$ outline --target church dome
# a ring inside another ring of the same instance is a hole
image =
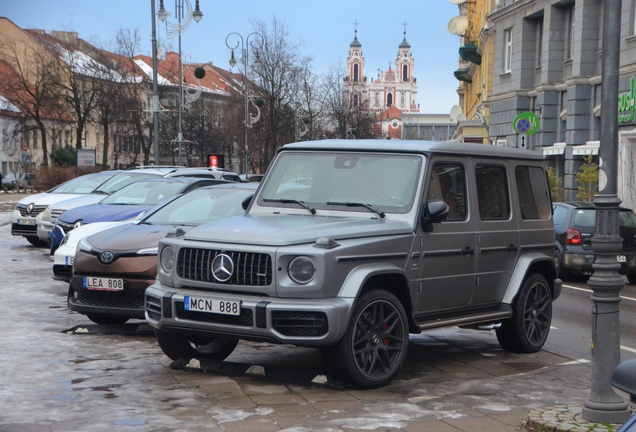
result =
[[[411,47],[411,45],[406,41],[406,37],[404,35],[404,38],[402,42],[399,46],[400,49],[410,49]]]
[[[361,48],[362,45],[361,44],[358,40],[357,37],[357,31],[356,31],[353,42],[350,45],[351,48]]]

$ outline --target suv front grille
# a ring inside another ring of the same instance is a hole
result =
[[[59,209],[55,209],[57,210],[51,210],[51,222],[54,223],[56,222],[58,218],[65,210]]]
[[[285,336],[308,337],[318,337],[326,334],[328,330],[328,321],[325,314],[321,312],[314,312],[274,311],[272,314],[272,327],[277,331]]]
[[[228,252],[215,250],[188,248],[184,248],[180,250],[177,265],[177,273],[180,278],[204,282],[210,282],[231,285],[262,286],[269,286],[272,282],[272,261],[270,256],[266,254],[243,252]],[[215,257],[220,253],[224,253],[232,258],[234,265],[234,270],[230,278],[224,282],[217,281],[211,273],[211,264]]]
[[[251,309],[241,308],[241,316],[193,311],[185,311],[183,302],[175,302],[177,318],[194,321],[198,321],[247,327],[253,327],[253,317]]]
[[[144,293],[123,291],[121,292],[114,292],[87,290],[78,290],[79,296],[77,302],[82,304],[94,306],[117,308],[128,308],[143,309],[144,305]]]

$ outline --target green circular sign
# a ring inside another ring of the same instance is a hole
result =
[[[517,115],[513,121],[513,126],[517,134],[522,134],[531,135],[537,132],[539,128],[539,117],[532,112],[528,111]]]

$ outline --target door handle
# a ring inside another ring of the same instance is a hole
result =
[[[475,249],[473,249],[468,246],[466,248],[462,250],[462,255],[471,255],[475,253]]]
[[[510,245],[506,247],[506,250],[510,252],[511,251],[517,251],[518,249],[518,247],[517,247],[512,244],[510,244]]]

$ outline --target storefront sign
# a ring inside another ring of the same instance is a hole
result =
[[[635,118],[635,111],[636,89],[636,77],[632,76],[630,79],[630,91],[623,93],[618,94],[618,124],[632,123]]]

